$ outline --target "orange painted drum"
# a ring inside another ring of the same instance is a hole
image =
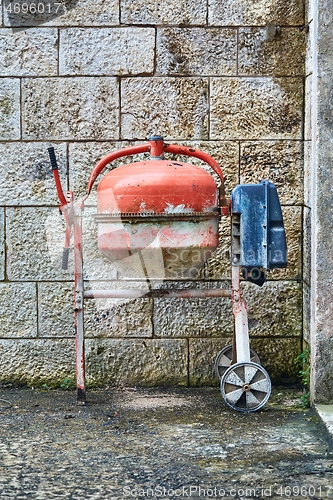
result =
[[[107,174],[98,185],[97,200],[98,214],[94,215],[98,226],[98,246],[101,252],[112,261],[124,277],[148,279],[195,277],[199,270],[216,249],[219,240],[218,229],[220,212],[218,206],[218,188],[212,176],[201,168],[187,163],[157,159],[152,159],[118,167]]]

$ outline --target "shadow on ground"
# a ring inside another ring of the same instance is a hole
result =
[[[333,457],[313,411],[298,407],[299,395],[284,388],[274,388],[270,402],[259,412],[247,414],[237,413],[225,407],[218,390],[210,388],[194,389],[104,389],[89,392],[89,401],[86,407],[75,406],[75,392],[1,388],[0,393],[0,499],[85,499],[198,498],[297,498],[310,499],[333,498]]]

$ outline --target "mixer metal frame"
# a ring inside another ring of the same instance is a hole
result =
[[[76,370],[77,404],[85,404],[87,399],[85,376],[84,300],[99,298],[151,298],[156,297],[179,298],[198,298],[227,297],[231,299],[234,319],[234,330],[233,345],[228,347],[228,357],[225,356],[226,348],[221,351],[216,359],[215,366],[216,375],[220,378],[221,391],[223,398],[229,407],[242,412],[256,411],[264,405],[270,396],[271,384],[268,374],[259,364],[252,361],[253,353],[250,349],[247,308],[246,303],[242,295],[240,283],[241,273],[241,267],[235,263],[231,263],[232,274],[231,289],[153,289],[148,291],[140,289],[95,290],[84,290],[83,269],[82,234],[82,214],[85,202],[90,193],[96,178],[107,165],[117,158],[145,152],[149,152],[154,159],[161,159],[164,152],[195,157],[201,159],[211,167],[222,181],[219,190],[219,202],[221,216],[229,216],[229,203],[226,198],[224,186],[224,178],[220,167],[214,159],[204,152],[182,146],[165,144],[159,137],[151,139],[148,143],[137,146],[132,146],[118,150],[107,155],[94,168],[90,176],[87,194],[82,202],[76,202],[71,191],[67,192],[67,198],[63,192],[53,147],[48,149],[53,173],[57,191],[60,202],[59,208],[65,219],[66,230],[63,259],[63,268],[67,270],[67,265],[71,235],[73,235],[74,251],[74,317],[76,344]]]

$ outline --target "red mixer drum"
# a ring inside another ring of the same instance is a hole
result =
[[[94,216],[98,226],[98,247],[116,266],[124,276],[148,278],[171,278],[194,277],[207,259],[212,255],[218,244],[218,225],[219,221],[218,198],[218,191],[214,180],[210,174],[199,167],[182,162],[152,159],[118,167],[107,174],[99,184],[97,192],[98,214]]]

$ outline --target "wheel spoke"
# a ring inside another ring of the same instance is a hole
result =
[[[228,367],[230,366],[231,358],[227,357],[226,353],[225,355],[224,353],[219,360],[219,361],[218,365],[224,367]]]
[[[244,381],[237,375],[235,371],[231,371],[228,375],[225,380],[225,384],[226,383],[241,387],[244,385]]]
[[[246,384],[250,384],[252,380],[258,371],[258,369],[254,366],[253,366],[248,365],[244,367],[244,381]]]
[[[252,408],[257,406],[261,403],[260,402],[254,395],[251,391],[248,391],[246,394],[246,404],[248,408]]]
[[[243,390],[241,389],[237,389],[235,390],[230,392],[226,394],[226,398],[229,403],[233,405],[235,405],[239,400],[243,394]]]
[[[256,390],[258,391],[267,393],[269,390],[269,383],[267,379],[264,379],[260,380],[251,384],[251,390]]]

